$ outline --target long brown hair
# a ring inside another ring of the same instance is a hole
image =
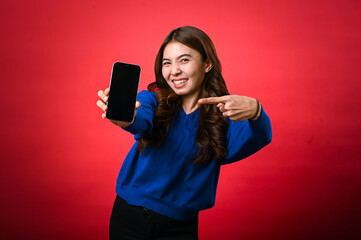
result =
[[[181,106],[181,102],[180,98],[170,87],[167,83],[162,74],[162,60],[164,50],[168,43],[174,41],[179,42],[197,51],[201,54],[203,61],[210,63],[212,67],[210,71],[205,74],[205,78],[201,87],[200,98],[224,96],[229,94],[224,80],[221,73],[221,64],[219,60],[214,46],[210,38],[202,31],[194,27],[187,26],[176,29],[170,32],[163,42],[156,57],[155,66],[155,73],[156,81],[148,85],[148,91],[156,92],[157,109],[155,109],[155,114],[152,131],[148,134],[139,140],[138,150],[143,152],[145,147],[152,145],[161,147],[169,128]],[[209,105],[201,105],[200,110],[199,126],[196,137],[196,142],[198,146],[198,153],[193,163],[204,163],[214,158],[219,159],[226,157],[227,153],[226,138],[227,122],[220,112],[215,104]]]

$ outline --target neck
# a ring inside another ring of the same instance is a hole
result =
[[[184,96],[181,98],[182,104],[183,109],[186,114],[192,113],[194,111],[198,108],[199,108],[198,100],[198,96],[186,97],[188,96]]]

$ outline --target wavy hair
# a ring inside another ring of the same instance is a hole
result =
[[[170,32],[163,42],[156,57],[155,66],[155,73],[156,81],[148,85],[148,91],[156,92],[157,107],[155,110],[155,116],[153,122],[153,128],[151,132],[139,140],[138,150],[143,152],[145,147],[152,145],[155,146],[161,146],[164,140],[169,128],[173,121],[181,106],[181,99],[170,87],[162,75],[162,60],[164,50],[168,43],[176,41],[185,45],[197,51],[201,54],[203,61],[208,61],[212,67],[210,71],[205,74],[205,78],[202,84],[199,98],[216,97],[225,95],[229,95],[226,85],[221,73],[221,64],[219,60],[214,46],[210,38],[202,30],[189,26],[184,26],[176,29]],[[198,146],[198,153],[194,159],[194,163],[205,163],[215,158],[220,159],[225,158],[227,154],[226,137],[226,132],[228,125],[226,120],[215,104],[209,105],[200,105],[200,111],[199,126],[196,137],[196,142]]]

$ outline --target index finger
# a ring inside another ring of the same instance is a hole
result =
[[[103,91],[104,90],[99,90],[98,93],[98,95],[101,99],[106,100],[105,97],[107,97],[109,94],[109,88],[107,88]]]
[[[226,103],[227,99],[228,101],[228,96],[223,96],[219,97],[212,97],[199,99],[198,102],[200,104],[213,104]]]

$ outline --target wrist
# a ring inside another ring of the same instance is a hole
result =
[[[262,108],[261,104],[260,104],[259,100],[256,99],[257,104],[256,111],[255,115],[254,116],[250,118],[250,120],[255,121],[259,119],[261,114]]]

